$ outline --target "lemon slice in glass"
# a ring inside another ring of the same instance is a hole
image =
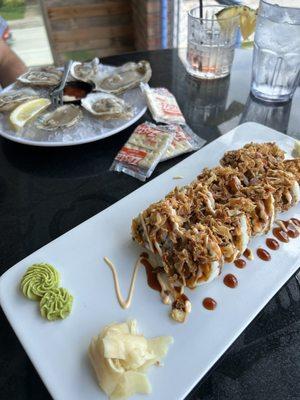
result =
[[[244,6],[243,5],[240,15],[240,28],[243,39],[246,40],[248,39],[250,35],[252,35],[255,30],[256,24],[256,10],[251,9],[250,7]]]
[[[222,9],[215,14],[216,16],[221,29],[226,30],[230,27],[231,27],[232,21],[231,19],[235,17],[240,15],[241,10],[242,6],[230,6]]]
[[[234,17],[238,15],[240,15],[241,9],[244,7],[242,6],[234,5],[236,6],[229,6],[222,9],[215,14],[218,20],[221,19],[224,23],[224,19],[228,19]]]
[[[26,123],[34,118],[48,107],[52,102],[48,99],[44,98],[40,98],[25,102],[18,106],[10,115],[10,121],[16,131],[23,128]]]
[[[255,31],[256,21],[256,17],[257,11],[247,6],[230,6],[226,7],[217,13],[216,14],[217,19],[222,29],[227,29],[231,22],[231,18],[239,16],[239,24],[242,36],[244,40],[247,40],[251,34]]]

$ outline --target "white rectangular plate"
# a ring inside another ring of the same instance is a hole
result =
[[[158,400],[183,399],[280,288],[297,270],[300,264],[300,252],[299,239],[292,240],[275,253],[270,262],[264,262],[256,258],[241,271],[232,265],[225,265],[221,276],[213,282],[188,294],[194,307],[186,324],[175,324],[168,316],[169,309],[161,303],[158,293],[148,288],[144,269],[140,270],[132,307],[127,312],[120,308],[115,297],[111,272],[102,260],[104,255],[110,257],[118,265],[123,294],[127,292],[133,266],[141,249],[132,242],[130,235],[131,219],[151,203],[160,199],[176,185],[181,185],[191,182],[203,168],[215,166],[226,150],[238,148],[251,141],[275,141],[290,156],[295,140],[259,124],[247,123],[216,140],[128,196],[37,251],[8,270],[0,279],[0,302],[7,317],[30,358],[52,396],[58,400],[98,400],[107,398],[98,388],[87,358],[87,350],[90,340],[108,323],[136,317],[141,331],[148,337],[160,335],[172,335],[175,341],[170,349],[163,368],[152,367],[149,375],[154,391],[148,398]],[[72,315],[64,321],[48,322],[40,317],[37,303],[24,298],[19,289],[19,282],[28,265],[38,262],[47,262],[57,267],[61,273],[62,285],[70,290],[75,299]],[[223,275],[233,271],[239,282],[238,288],[230,289],[223,284]],[[218,303],[217,310],[210,312],[205,310],[201,303],[206,295],[215,298]],[[300,205],[284,215],[300,218]],[[265,236],[251,241],[252,249],[264,244]],[[179,181],[172,178],[179,175],[185,177]]]

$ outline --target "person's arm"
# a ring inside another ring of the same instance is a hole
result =
[[[27,69],[25,65],[21,59],[11,50],[3,40],[0,40],[0,86],[5,87],[16,81],[17,77],[24,73]]]

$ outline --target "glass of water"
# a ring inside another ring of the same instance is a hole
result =
[[[196,78],[211,79],[221,78],[230,74],[232,64],[234,55],[234,51],[239,23],[239,16],[230,16],[223,19],[221,15],[218,19],[216,14],[224,8],[224,6],[205,6],[203,9],[203,17],[200,19],[200,8],[196,7],[188,13],[188,39],[186,69],[188,73]]]
[[[284,102],[289,100],[293,95],[299,81],[300,73],[300,8],[284,7],[277,5],[273,0],[261,0],[258,13],[254,43],[254,51],[251,90],[254,96],[260,99],[273,102]],[[291,1],[287,4],[293,3]]]

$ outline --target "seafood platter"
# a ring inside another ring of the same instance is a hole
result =
[[[147,108],[143,93],[139,86],[142,83],[146,83],[150,80],[152,72],[148,61],[130,62],[118,67],[101,64],[100,59],[96,58],[90,62],[72,62],[68,79],[63,92],[63,105],[57,107],[52,104],[50,98],[52,91],[60,85],[63,74],[62,70],[53,66],[31,68],[18,78],[17,82],[5,89],[0,96],[0,134],[11,140],[27,144],[42,146],[62,146],[80,144],[105,138],[121,131],[136,122],[145,112]]]

